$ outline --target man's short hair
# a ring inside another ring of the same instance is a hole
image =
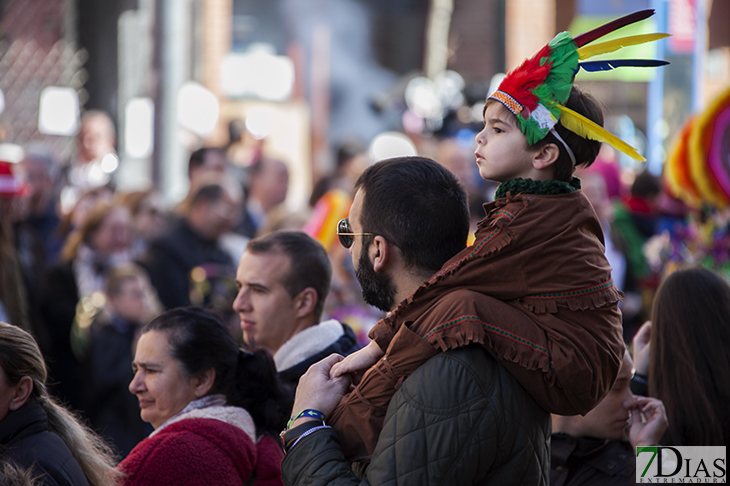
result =
[[[365,192],[360,219],[361,231],[380,235],[399,248],[404,257],[406,266],[434,273],[449,259],[465,247],[470,225],[466,193],[455,175],[439,164],[430,159],[422,157],[398,157],[379,162],[365,170],[356,182],[355,189]]]
[[[289,270],[282,283],[288,294],[293,298],[305,289],[309,287],[313,288],[317,295],[317,302],[314,312],[318,320],[321,318],[325,300],[329,291],[332,273],[331,264],[325,249],[318,241],[301,231],[278,231],[250,240],[247,245],[246,251],[254,255],[269,254],[283,254],[289,258]]]
[[[209,172],[200,176],[190,189],[190,191],[186,197],[176,209],[182,214],[188,214],[192,208],[205,203],[214,204],[226,197],[228,197],[238,205],[242,200],[242,189],[237,180],[215,172]]]
[[[225,189],[219,183],[210,183],[199,186],[191,193],[190,202],[191,207],[194,206],[203,201],[211,203],[215,203],[223,198],[225,194]]]
[[[221,154],[225,157],[225,153],[222,149],[215,147],[202,147],[192,152],[189,158],[188,171],[189,176],[194,170],[204,166],[207,157],[209,153],[217,153]]]

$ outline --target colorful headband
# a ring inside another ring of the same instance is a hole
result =
[[[488,97],[500,102],[517,117],[520,127],[531,145],[542,139],[553,130],[559,119],[565,128],[584,138],[604,142],[637,160],[646,160],[634,148],[584,116],[564,106],[569,97],[575,76],[580,68],[590,72],[608,70],[620,67],[652,67],[670,64],[662,60],[609,60],[580,62],[596,55],[612,52],[626,46],[637,45],[665,38],[670,34],[649,34],[629,36],[584,47],[593,41],[623,27],[645,19],[653,15],[655,10],[648,9],[629,14],[583,34],[574,37],[568,32],[559,33],[535,55],[507,74],[496,92]],[[572,151],[559,139],[571,156]]]

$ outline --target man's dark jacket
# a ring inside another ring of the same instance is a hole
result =
[[[551,467],[550,476],[552,486],[559,486],[624,485],[635,484],[635,472],[636,462],[633,448],[628,442],[615,440],[608,440],[585,437],[575,437],[562,433],[552,434]]]
[[[216,272],[220,273],[221,269],[227,269],[231,274],[231,278],[235,278],[235,265],[228,253],[220,247],[216,241],[210,241],[202,238],[183,219],[174,222],[170,231],[152,242],[146,254],[142,256],[139,262],[147,271],[162,303],[166,309],[190,305],[190,273],[193,268],[205,265],[211,265],[216,267]]]
[[[286,485],[455,485],[549,485],[549,463],[550,417],[529,396],[513,377],[478,344],[465,347],[437,354],[420,367],[405,381],[390,403],[374,453],[361,481],[346,460],[333,429],[318,430],[303,438],[289,452],[282,463],[282,475]]]

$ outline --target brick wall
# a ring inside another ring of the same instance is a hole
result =
[[[488,83],[492,76],[501,69],[502,49],[503,26],[499,25],[504,21],[499,13],[498,0],[455,0],[450,29],[449,40],[450,57],[449,62],[449,68],[458,72],[467,80],[482,80]]]
[[[550,41],[555,34],[556,20],[556,9],[554,0],[506,0],[506,62],[508,71],[520,64],[525,58],[529,57]]]
[[[220,87],[220,67],[223,56],[231,51],[232,35],[232,21],[233,5],[232,0],[204,0],[202,4],[202,34],[201,39],[203,43],[202,48],[202,76],[201,83],[221,100]],[[220,117],[215,131],[206,140],[206,145],[224,145],[228,140],[227,121]]]

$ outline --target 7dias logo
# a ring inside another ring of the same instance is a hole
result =
[[[726,446],[709,447],[638,446],[636,450],[636,483],[698,483],[723,484],[727,482],[726,463]]]

